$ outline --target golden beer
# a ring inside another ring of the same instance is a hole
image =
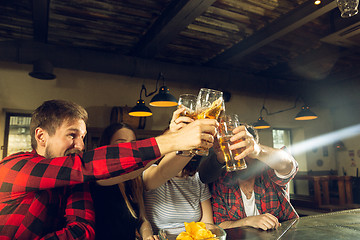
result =
[[[188,117],[194,120],[198,119],[197,118],[196,112],[195,112],[197,96],[190,94],[183,94],[179,96],[178,106],[179,110],[181,108],[185,108],[184,111],[179,114],[179,117],[186,116],[184,117]],[[187,150],[185,151],[177,151],[176,153],[177,155],[188,156],[194,156],[193,150]]]
[[[224,99],[220,98],[216,100],[215,100],[210,107],[202,110],[197,114],[197,119],[218,119],[218,118],[223,110],[223,100]]]
[[[224,135],[226,136],[221,136],[219,139],[219,144],[225,159],[226,166],[226,170],[229,171],[234,171],[243,169],[247,168],[247,166],[244,158],[243,158],[239,160],[234,160],[234,158],[240,154],[246,148],[244,147],[239,149],[233,150],[229,150],[230,145],[233,144],[237,143],[242,141],[243,140],[239,140],[232,143],[229,139],[233,136],[231,135]]]
[[[195,120],[197,119],[197,115],[195,111],[180,105],[179,104],[179,108],[185,108],[185,110],[179,114],[179,117],[183,116],[188,117]]]

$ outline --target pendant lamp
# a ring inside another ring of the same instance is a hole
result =
[[[253,124],[253,127],[256,129],[265,129],[270,128],[270,124],[266,122],[263,118],[263,117],[260,116],[256,123]]]
[[[309,106],[305,105],[304,104],[301,108],[301,111],[296,115],[295,120],[312,120],[318,118],[318,117],[315,113],[310,110]]]
[[[51,62],[45,59],[39,59],[33,63],[33,71],[28,74],[31,76],[31,77],[43,80],[52,80],[56,78],[56,77],[53,73],[53,66]]]
[[[168,89],[166,85],[165,87],[165,79],[163,74],[161,72],[157,80],[155,93],[157,89],[157,84],[160,79],[164,80],[163,81],[163,85],[160,87],[159,92],[159,93],[154,96],[151,100],[149,104],[152,106],[159,107],[170,107],[177,106],[178,102],[176,98],[172,95],[170,94],[169,87]],[[151,95],[153,94],[149,94],[149,96]]]
[[[262,116],[262,111],[264,110],[268,115],[268,112],[266,108],[264,107],[264,103],[260,111],[260,116],[257,121],[257,122],[254,123],[253,126],[255,129],[266,129],[270,128],[270,124],[265,121]]]
[[[157,88],[159,80],[163,79],[163,84],[160,88],[158,94],[155,95],[151,100],[149,104],[152,106],[159,107],[170,107],[177,106],[178,102],[176,98],[172,95],[170,94],[169,90],[165,85],[164,75],[160,72],[156,83],[156,89],[152,92],[148,94],[147,95],[147,90],[144,84],[142,84],[142,87],[140,93],[140,99],[137,101],[136,106],[131,109],[129,113],[130,116],[141,117],[147,117],[152,115],[152,113],[150,109],[145,105],[145,101],[141,98],[143,90],[144,92],[145,90],[145,97],[147,97],[151,96],[157,92],[158,88]]]
[[[131,116],[138,117],[145,117],[152,116],[152,113],[150,109],[145,105],[145,101],[141,98],[143,90],[147,91],[144,85],[143,84],[140,93],[140,98],[137,102],[135,106],[130,110],[128,114]]]

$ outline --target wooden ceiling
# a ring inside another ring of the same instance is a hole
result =
[[[334,93],[347,97],[354,95],[349,101],[357,99],[356,89],[360,80],[360,14],[347,19],[341,18],[335,1],[325,0],[319,5],[314,5],[313,0],[101,0],[2,0],[0,8],[0,60],[30,63],[43,56],[51,60],[55,66],[94,71],[116,73],[141,77],[156,78],[158,72],[162,71],[168,81],[186,81],[190,83],[231,91],[236,90],[247,91],[261,95],[301,96],[315,103],[329,102],[327,97],[334,98]]]

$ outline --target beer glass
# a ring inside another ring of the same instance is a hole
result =
[[[223,92],[211,89],[205,88],[201,88],[197,98],[196,109],[197,119],[218,119],[220,115],[224,110],[225,112],[225,107],[223,97]],[[197,155],[206,156],[210,153],[208,149],[199,148],[201,149],[196,149],[195,152]]]
[[[219,123],[218,139],[219,145],[224,156],[225,161],[226,165],[226,169],[228,172],[233,171],[239,170],[247,168],[247,166],[244,158],[239,160],[234,159],[237,155],[241,154],[245,147],[238,149],[233,150],[229,150],[229,146],[236,143],[243,141],[242,139],[238,140],[234,142],[231,142],[230,139],[233,135],[233,131],[236,127],[241,126],[237,115],[233,114],[231,115],[225,115],[220,118]]]
[[[196,119],[196,115],[195,111],[196,107],[197,96],[192,94],[183,94],[179,96],[178,107],[179,108],[185,108],[185,110],[179,115],[189,117],[195,120]]]
[[[192,94],[183,94],[179,96],[178,104],[178,108],[185,108],[185,109],[178,117],[183,116],[189,117],[195,120],[196,118],[196,111],[195,113],[196,106],[197,96]],[[194,156],[193,150],[187,150],[185,151],[178,151],[177,150],[176,155],[187,156]]]

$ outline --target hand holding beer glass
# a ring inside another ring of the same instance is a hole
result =
[[[199,94],[197,98],[196,109],[197,119],[218,119],[220,115],[224,110],[225,112],[225,107],[223,98],[223,94],[221,91],[213,90],[214,89],[201,88]],[[197,155],[206,156],[210,153],[208,149],[197,149],[195,150],[194,150]]]
[[[240,154],[241,154],[245,147],[238,149],[233,150],[229,150],[229,146],[244,140],[241,139],[235,142],[231,142],[230,139],[233,135],[233,131],[236,127],[240,126],[240,123],[237,114],[231,115],[225,115],[221,117],[219,122],[220,124],[218,134],[218,139],[220,148],[223,154],[226,165],[226,169],[228,172],[233,171],[239,170],[247,168],[247,166],[244,158],[235,161],[235,157]]]
[[[179,117],[188,117],[194,120],[196,119],[196,111],[195,113],[196,106],[197,96],[192,94],[183,94],[179,96],[178,107],[179,108],[185,108],[184,111],[179,114]],[[176,153],[177,155],[188,156],[193,156],[196,154],[191,151],[193,150],[189,150],[187,151],[177,151]]]

